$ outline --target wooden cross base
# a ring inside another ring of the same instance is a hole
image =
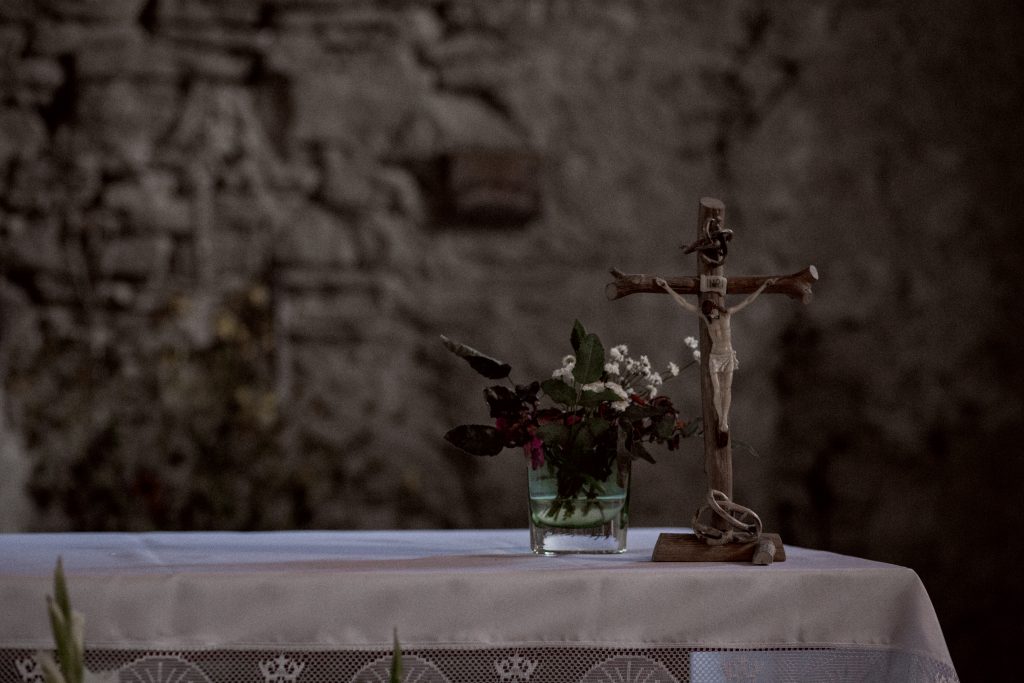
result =
[[[653,552],[652,561],[659,562],[750,562],[760,565],[767,565],[775,561],[785,561],[785,551],[779,534],[763,533],[757,541],[745,543],[731,543],[720,545],[710,545],[694,534],[661,533]]]

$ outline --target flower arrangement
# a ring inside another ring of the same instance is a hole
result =
[[[573,499],[583,495],[589,502],[602,494],[602,484],[615,470],[637,458],[654,463],[647,446],[653,444],[666,445],[669,451],[678,448],[681,439],[697,433],[701,421],[683,421],[669,398],[659,394],[662,384],[699,360],[699,352],[682,368],[671,362],[663,372],[655,372],[647,356],[631,357],[625,344],[612,347],[607,355],[598,336],[588,332],[577,319],[569,336],[573,354],[565,356],[550,378],[519,385],[510,380],[511,366],[442,336],[447,349],[466,360],[472,368],[490,380],[508,380],[509,386],[498,384],[485,389],[484,394],[494,425],[463,424],[447,432],[444,439],[472,455],[493,456],[508,448],[521,448],[534,470],[545,467],[557,478],[557,494],[547,514],[573,514]],[[696,340],[689,338],[686,344],[696,350]],[[552,405],[540,406],[543,395]]]

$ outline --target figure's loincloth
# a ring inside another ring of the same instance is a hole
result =
[[[735,351],[732,350],[724,352],[711,352],[708,357],[709,365],[709,370],[714,373],[730,372],[738,369],[738,359]]]

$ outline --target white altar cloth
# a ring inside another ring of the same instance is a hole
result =
[[[0,681],[30,681],[34,651],[53,648],[45,606],[57,557],[62,555],[73,607],[85,615],[90,669],[121,669],[121,680],[158,680],[177,670],[180,681],[383,681],[395,629],[406,657],[408,681],[639,681],[814,680],[818,674],[831,680],[956,681],[956,676],[933,607],[917,575],[908,568],[787,546],[787,561],[764,567],[738,563],[654,563],[649,560],[659,530],[631,529],[628,552],[622,555],[542,557],[531,555],[526,531],[174,532],[158,533],[0,534]]]

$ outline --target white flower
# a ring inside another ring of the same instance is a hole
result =
[[[652,385],[656,386],[660,386],[663,384],[663,380],[659,373],[654,372],[649,375],[647,379],[651,382]]]
[[[620,366],[618,362],[611,362],[604,365],[604,371],[610,375],[620,375]]]
[[[615,361],[622,361],[625,359],[625,355],[628,351],[627,345],[617,345],[610,350],[610,354],[611,358]]]
[[[617,383],[613,382],[604,382],[604,387],[612,391],[621,399],[628,402],[629,395],[623,387]]]
[[[552,374],[552,378],[556,379],[560,379],[571,386],[574,384],[574,381],[571,367],[563,367],[555,370]]]
[[[629,407],[630,403],[627,399],[622,401],[617,401],[610,404],[613,409],[619,412],[623,412]]]
[[[649,358],[645,355],[640,356],[640,366],[643,370],[645,374],[649,372],[651,368],[651,364]]]
[[[572,374],[576,361],[575,357],[572,355],[567,355],[562,360],[562,367],[555,370],[552,374],[552,378],[560,379],[571,386],[574,385],[574,380]]]
[[[668,366],[668,370],[670,374],[674,377],[678,375],[680,371],[679,366],[672,362],[669,362]]]
[[[693,357],[694,361],[700,361],[701,355],[700,351],[698,350],[694,350],[693,353]]]
[[[604,390],[606,386],[604,382],[596,381],[598,382],[594,382],[586,384],[581,387],[583,391],[587,391],[596,393],[600,392]]]
[[[648,397],[653,398],[657,396],[658,391],[656,386],[652,385],[648,385],[646,388]]]

